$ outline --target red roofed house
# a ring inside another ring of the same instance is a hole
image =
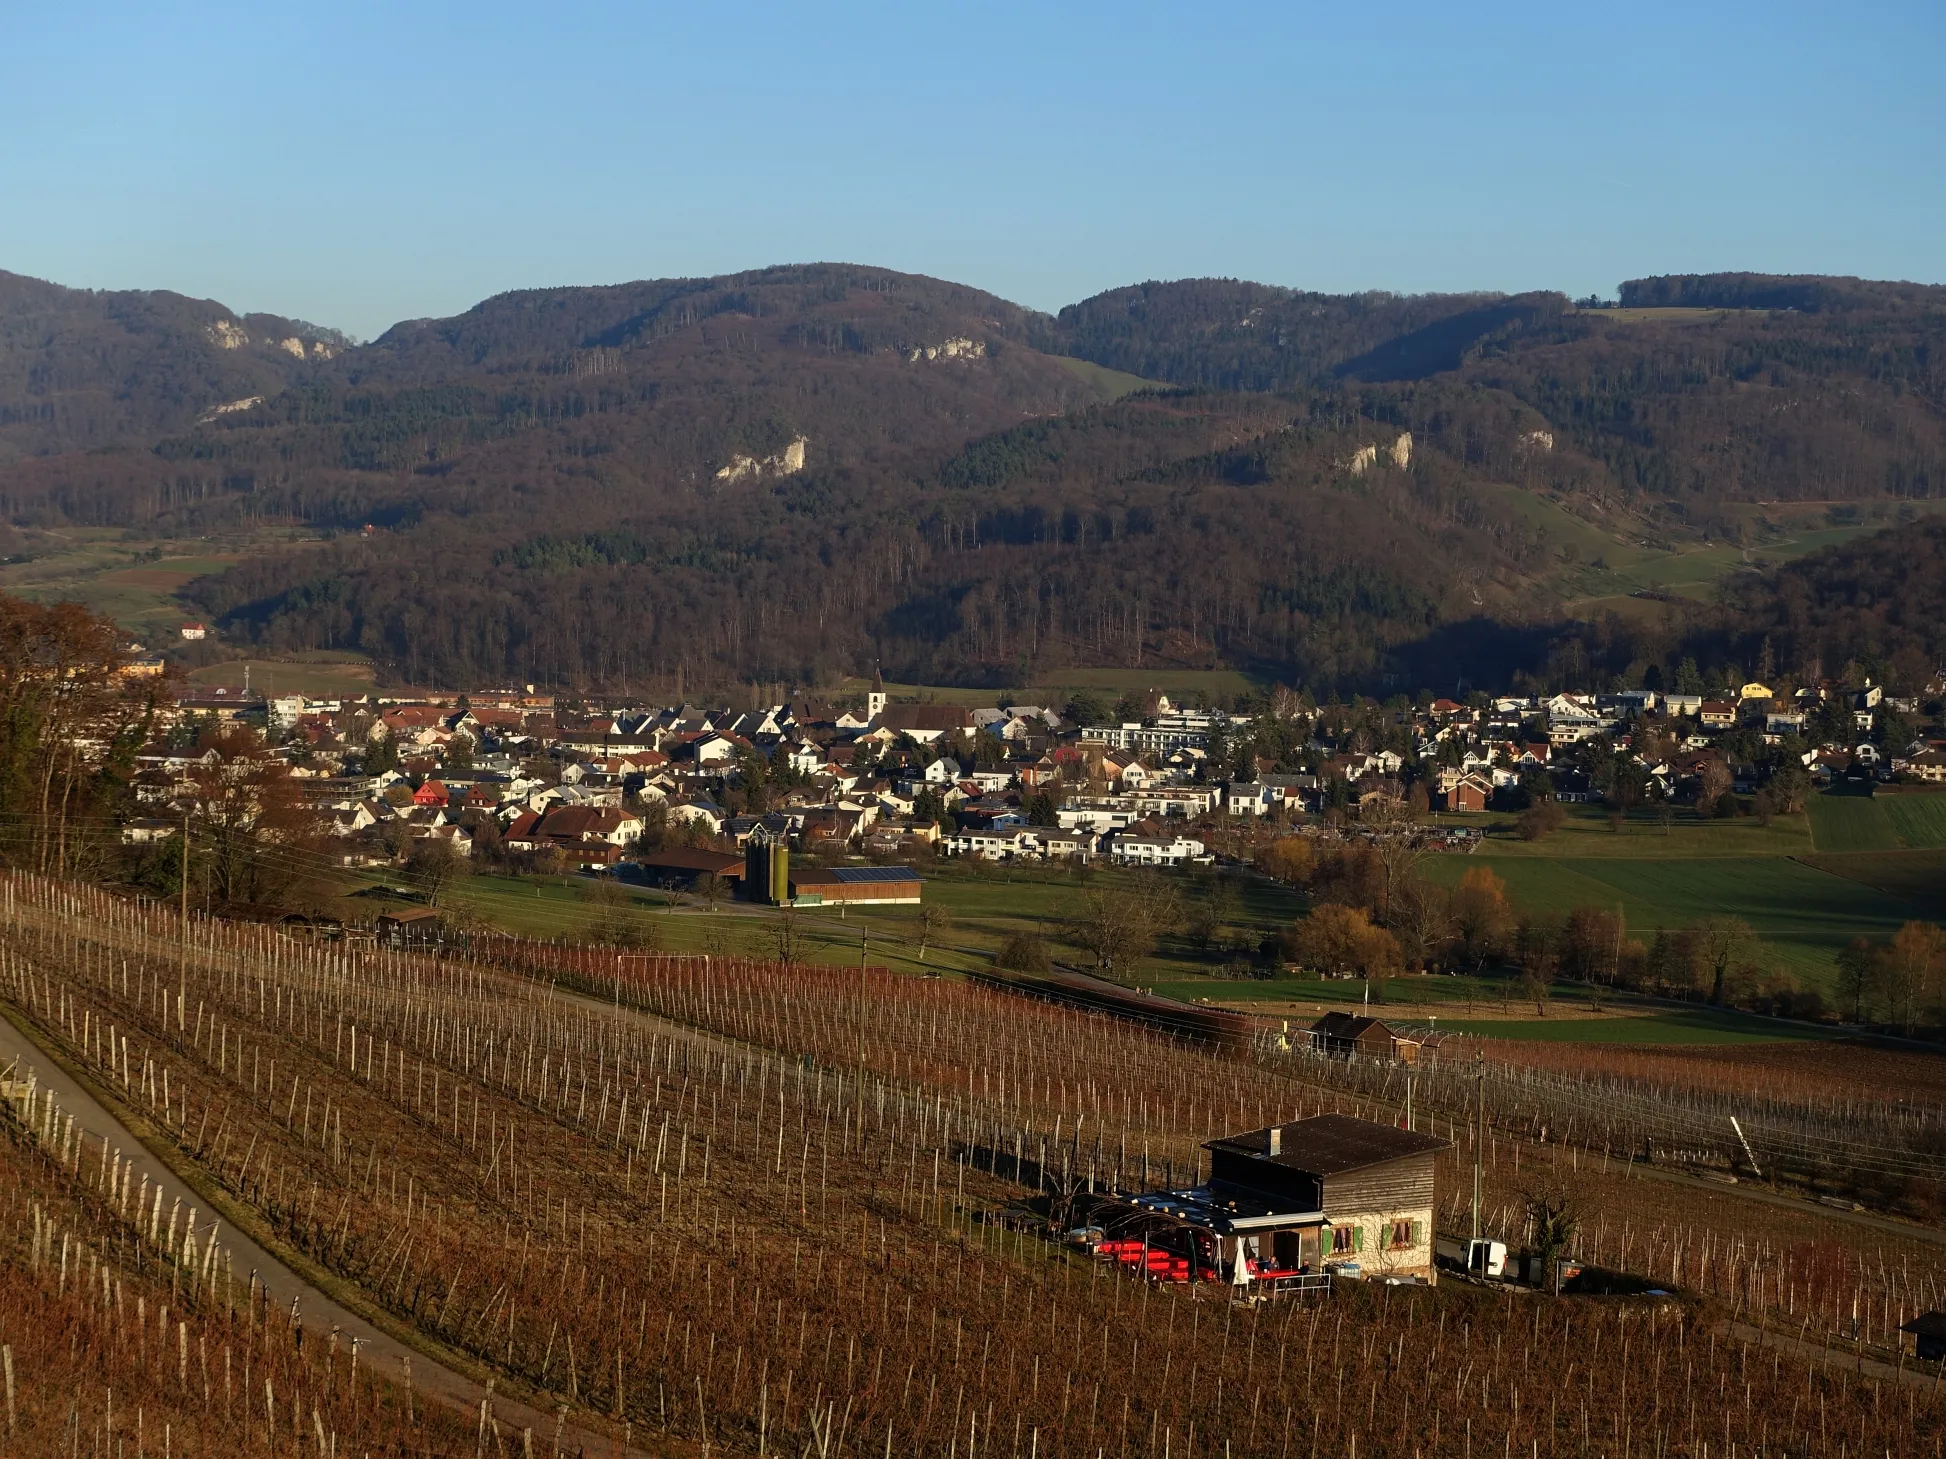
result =
[[[1491,782],[1475,772],[1461,777],[1447,789],[1445,796],[1445,811],[1457,813],[1480,813],[1485,811],[1492,792]]]
[[[644,826],[639,817],[615,807],[553,806],[543,813],[532,833],[536,840],[558,844],[599,841],[618,846],[630,845],[641,836]]]
[[[516,816],[508,825],[502,836],[502,844],[510,849],[521,851],[538,849],[539,842],[534,834],[540,820],[539,812],[527,811]]]

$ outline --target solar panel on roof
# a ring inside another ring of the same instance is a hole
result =
[[[860,883],[920,881],[918,874],[909,867],[840,867],[831,869],[830,874],[842,882]]]

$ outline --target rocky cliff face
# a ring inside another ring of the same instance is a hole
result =
[[[748,480],[789,477],[802,471],[806,463],[807,438],[800,436],[791,441],[779,452],[761,458],[743,454],[734,455],[713,474],[716,480],[730,485]]]
[[[952,337],[937,344],[914,347],[909,351],[908,358],[911,362],[942,360],[970,360],[986,358],[986,343],[963,337]]]

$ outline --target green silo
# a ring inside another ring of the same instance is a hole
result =
[[[770,850],[769,878],[770,900],[773,904],[783,906],[790,904],[788,857],[788,844],[780,839]]]

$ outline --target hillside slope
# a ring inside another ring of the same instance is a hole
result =
[[[1946,289],[1742,275],[1631,281],[1624,308],[1575,307],[1556,294],[1334,297],[1211,279],[1113,290],[1048,318],[959,284],[865,267],[817,263],[726,276],[506,293],[450,319],[405,321],[368,346],[171,295],[87,295],[6,277],[0,295],[15,389],[11,462],[0,462],[0,512],[22,529],[91,526],[172,539],[255,532],[252,556],[188,595],[231,638],[269,649],[359,649],[393,677],[454,683],[515,679],[587,686],[825,676],[869,665],[916,680],[1014,682],[1063,666],[1224,666],[1371,687],[1505,683],[1519,671],[1597,680],[1703,645],[1744,653],[1747,628],[1706,608],[1715,578],[1816,546],[1820,530],[1926,508],[1946,483]],[[1176,385],[1114,401],[1135,373]],[[310,540],[264,552],[267,526]]]
[[[101,292],[72,289],[0,271],[0,461],[115,444],[147,446],[159,435],[187,428],[200,416],[226,403],[283,389],[344,349],[348,342],[335,332],[273,315],[236,315],[221,304],[162,291]]]
[[[1313,392],[1342,384],[1432,380],[1499,391],[1533,408],[1547,448],[1569,444],[1594,465],[1575,489],[1599,505],[1626,504],[1722,532],[1732,519],[1719,511],[1726,503],[1924,498],[1946,494],[1946,288],[1840,279],[1731,274],[1630,280],[1622,285],[1623,308],[1577,308],[1558,295],[1317,296],[1224,281],[1193,280],[1113,291],[1062,311],[1050,338],[1065,352],[1179,384]]]

